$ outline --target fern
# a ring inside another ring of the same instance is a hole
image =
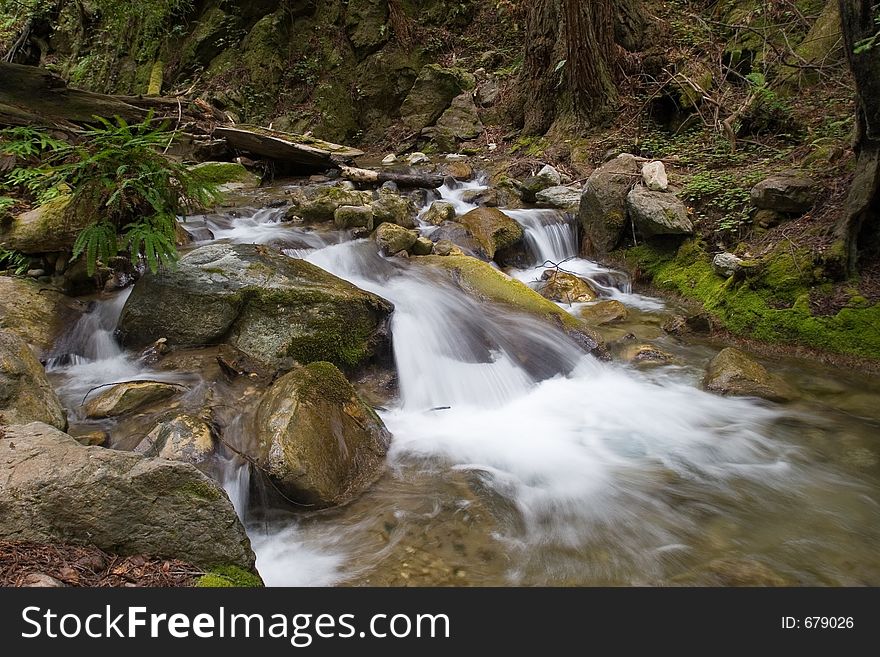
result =
[[[0,269],[8,270],[12,270],[14,274],[19,276],[25,273],[28,269],[30,265],[30,260],[23,254],[17,251],[6,249],[0,245]]]
[[[106,263],[119,252],[116,227],[106,222],[101,222],[90,225],[80,232],[74,244],[72,256],[74,260],[84,253],[86,254],[86,263],[88,276],[93,276],[96,270],[97,262],[101,261]]]
[[[137,266],[139,258],[143,257],[151,271],[155,273],[162,266],[170,268],[176,263],[177,255],[174,232],[175,217],[157,215],[157,216],[128,225],[125,229],[124,238],[125,243],[131,255],[132,263]]]

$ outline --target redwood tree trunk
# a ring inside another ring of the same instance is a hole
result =
[[[614,35],[615,10],[612,0],[596,0],[589,2],[578,0],[563,0],[564,9],[565,39],[567,50],[566,70],[575,115],[591,122],[600,122],[606,119],[609,112],[617,102],[617,90],[614,80],[614,65],[616,50]]]
[[[520,77],[520,101],[523,111],[523,131],[527,134],[544,134],[553,122],[556,112],[559,76],[553,73],[558,62],[565,58],[564,51],[560,46],[559,30],[562,19],[560,12],[560,0],[534,0],[528,6],[526,20],[525,49],[523,65]]]
[[[880,8],[870,0],[839,0],[843,36],[848,59],[854,77],[857,95],[856,133],[854,147],[857,158],[854,180],[847,200],[845,217],[837,227],[836,235],[844,246],[848,271],[853,274],[857,267],[860,250],[869,246],[877,247],[880,235],[880,137],[880,43],[869,49],[856,53],[859,42],[874,35],[880,28],[875,21]]]

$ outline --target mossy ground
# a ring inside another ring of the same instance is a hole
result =
[[[196,583],[196,587],[205,588],[224,588],[228,587],[251,588],[259,588],[265,586],[259,576],[236,566],[218,566],[200,577]]]
[[[671,245],[660,246],[644,244],[616,253],[629,268],[657,287],[699,302],[731,333],[766,342],[800,345],[842,354],[880,360],[880,304],[871,304],[857,294],[853,294],[849,304],[831,315],[814,315],[810,302],[810,292],[817,284],[822,286],[821,269],[815,266],[808,252],[779,248],[749,268],[744,275],[726,279],[713,272],[709,256],[697,241],[688,241],[679,250]]]

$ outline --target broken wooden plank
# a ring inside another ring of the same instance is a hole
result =
[[[233,126],[219,126],[213,130],[216,137],[224,137],[233,148],[267,158],[287,163],[316,168],[336,168],[342,163],[348,162],[364,153],[357,149],[316,139],[310,136],[287,133],[249,125],[237,125]]]

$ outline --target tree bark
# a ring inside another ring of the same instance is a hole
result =
[[[857,157],[855,174],[846,205],[844,218],[836,228],[836,236],[843,245],[846,260],[845,264],[850,275],[856,272],[860,250],[869,245],[877,245],[880,223],[877,218],[880,214],[880,44],[856,54],[855,50],[859,42],[877,33],[878,27],[874,20],[879,10],[870,0],[839,0],[842,28],[846,53],[854,79],[857,93],[856,133],[853,147]]]
[[[520,100],[523,110],[523,133],[528,134],[543,134],[548,130],[556,115],[558,76],[555,70],[558,63],[565,58],[564,49],[560,47],[559,29],[562,18],[560,11],[560,0],[534,0],[529,6],[526,19],[525,50],[522,72],[520,78]]]
[[[604,121],[610,110],[617,102],[617,90],[614,80],[614,64],[616,47],[614,39],[614,6],[611,0],[596,0],[589,2],[578,0],[563,0],[565,19],[565,40],[568,54],[566,65],[569,89],[571,93],[573,106],[576,115],[592,123]]]

